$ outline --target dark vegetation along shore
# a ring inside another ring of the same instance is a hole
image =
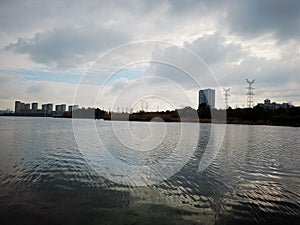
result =
[[[230,108],[226,110],[220,109],[211,109],[206,104],[198,106],[200,107],[196,110],[190,107],[184,107],[186,108],[171,111],[151,112],[146,112],[142,111],[135,113],[109,113],[100,109],[96,109],[94,115],[90,114],[90,116],[96,119],[127,121],[158,121],[173,122],[191,122],[214,123],[244,124],[263,125],[297,126],[300,127],[300,107],[293,107],[285,109],[282,108],[278,109],[264,109],[258,106],[251,108],[240,108],[234,109]],[[69,117],[80,118],[85,118],[84,111],[77,110],[71,115],[70,113]]]
[[[162,119],[167,122],[191,122],[214,123],[244,124],[263,125],[297,126],[300,126],[300,107],[295,107],[288,109],[278,109],[274,110],[268,109],[264,109],[259,107],[240,109],[242,108],[222,110],[214,109],[210,110],[210,108],[206,106],[200,106],[198,110],[193,109],[188,107],[180,110],[169,111],[163,112],[142,112],[130,114],[129,115],[123,114],[105,114],[104,119],[111,120],[109,119],[116,120],[143,121],[149,121],[157,117]]]
[[[234,109],[230,108],[226,110],[222,109],[211,109],[206,104],[199,106],[197,110],[190,107],[170,111],[148,112],[141,111],[136,113],[121,113],[107,112],[98,108],[79,109],[72,112],[65,112],[62,114],[47,115],[50,116],[60,118],[83,118],[98,119],[122,121],[154,121],[161,122],[159,121],[172,122],[189,122],[212,123],[244,124],[263,125],[295,126],[300,127],[300,107],[296,107],[275,109],[265,109],[258,106],[251,108],[238,108]],[[9,114],[6,116],[15,116],[15,114]],[[23,115],[16,115],[19,116],[31,116],[25,114]],[[40,117],[44,115],[36,115]]]

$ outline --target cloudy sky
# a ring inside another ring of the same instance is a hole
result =
[[[199,88],[215,88],[217,92],[217,107],[223,107],[223,88],[231,88],[229,104],[233,107],[246,105],[246,78],[255,80],[255,103],[261,102],[266,98],[279,102],[291,102],[296,105],[300,105],[300,1],[294,0],[208,1],[178,0],[170,1],[56,1],[7,1],[0,1],[0,109],[14,108],[14,100],[44,103],[51,102],[55,104],[64,103],[70,104],[74,102],[82,106],[99,106],[116,110],[131,108],[139,109],[147,105],[149,110],[182,107],[188,105],[197,107]]]

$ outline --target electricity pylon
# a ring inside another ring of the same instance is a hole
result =
[[[254,79],[251,81],[250,82],[247,78],[246,81],[248,83],[248,87],[245,89],[249,90],[247,92],[247,102],[248,108],[252,108],[253,107],[254,99],[254,95],[253,90],[256,88],[252,87],[252,86],[255,81],[255,79]]]

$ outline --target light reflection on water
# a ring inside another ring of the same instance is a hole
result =
[[[263,126],[227,125],[224,141],[217,156],[206,170],[197,173],[198,167],[212,126],[219,125],[200,124],[200,138],[195,152],[186,165],[177,173],[169,179],[158,184],[144,187],[134,187],[116,184],[100,176],[86,162],[77,148],[73,133],[72,123],[69,119],[0,117],[0,224],[160,224],[297,224],[300,218],[300,181],[299,128]],[[122,154],[123,146],[113,141],[106,146],[115,154],[127,160],[132,158]],[[168,155],[172,146],[176,146],[176,138],[167,137],[164,154]],[[109,121],[96,121],[98,133]],[[176,131],[176,123],[164,124]],[[142,125],[148,127],[148,123],[139,123],[139,133]],[[122,130],[122,122],[118,122],[118,127]]]

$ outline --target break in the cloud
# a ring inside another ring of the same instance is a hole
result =
[[[146,40],[165,41],[175,45],[167,44],[149,48],[132,48],[119,52],[107,61],[100,59],[98,66],[93,66],[96,76],[102,76],[101,82],[95,82],[93,76],[83,84],[98,89],[109,75],[107,72],[123,70],[128,72],[121,73],[105,85],[106,102],[113,100],[117,92],[132,83],[149,76],[153,76],[157,79],[147,79],[142,82],[142,89],[137,87],[136,95],[142,95],[155,87],[160,87],[158,94],[166,98],[172,94],[176,96],[176,92],[169,87],[172,82],[183,88],[194,101],[194,107],[197,103],[197,90],[199,86],[194,84],[193,77],[200,83],[200,87],[232,87],[231,99],[232,106],[245,104],[245,78],[256,78],[256,102],[268,97],[276,101],[286,101],[291,100],[296,104],[300,104],[298,88],[300,84],[300,30],[300,2],[296,0],[276,1],[269,0],[263,1],[254,0],[236,1],[198,1],[194,0],[182,1],[94,1],[1,1],[0,6],[0,86],[1,90],[0,101],[0,108],[8,107],[12,108],[14,99],[42,101],[49,101],[48,96],[70,104],[75,94],[75,85],[67,75],[70,70],[73,77],[80,77],[82,68],[86,69],[100,56],[120,45],[132,42]],[[204,60],[201,64],[193,56],[193,52]],[[34,79],[21,71],[25,70],[34,75]],[[218,102],[222,102],[222,93],[218,92]],[[87,106],[86,102],[82,98],[79,104]],[[143,70],[139,68],[140,63],[144,63]],[[192,80],[189,74],[193,74]]]

